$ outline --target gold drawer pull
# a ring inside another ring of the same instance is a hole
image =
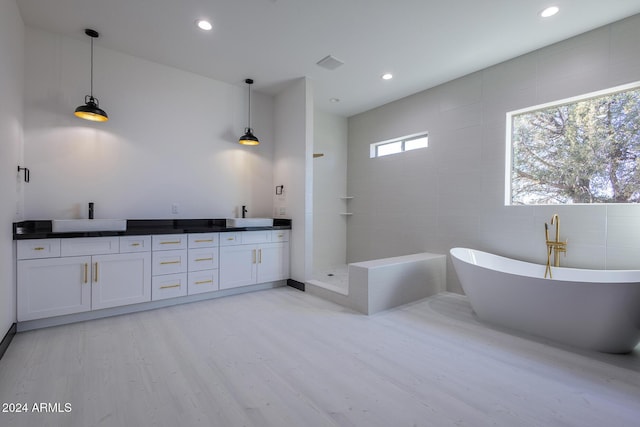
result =
[[[195,260],[196,262],[203,261],[213,261],[213,257],[208,257],[210,258],[198,258]]]
[[[88,283],[88,263],[85,263],[84,266],[84,282],[85,284]]]
[[[177,288],[181,287],[181,284],[173,284],[175,285],[171,285],[161,286],[160,289],[162,289]]]
[[[182,242],[180,241],[164,241],[160,242],[160,244],[179,244]]]
[[[195,284],[197,285],[204,284],[213,283],[213,280],[205,280],[203,281],[196,281]]]
[[[259,257],[257,258],[260,260],[257,262],[261,264],[262,262],[262,249],[259,249],[258,252]]]
[[[136,247],[142,245],[139,243],[132,243],[131,246]]]
[[[180,262],[182,261],[163,261],[165,262],[160,262],[161,265],[178,264],[182,263]]]
[[[213,239],[199,239],[194,241],[197,243],[202,243],[209,242],[213,242]]]
[[[97,262],[93,264],[95,265],[94,277],[94,282],[98,282],[98,262]]]
[[[38,251],[45,250],[45,247],[37,247],[33,248],[33,250]]]
[[[233,237],[228,237],[227,239],[228,241],[232,241],[236,239]]]

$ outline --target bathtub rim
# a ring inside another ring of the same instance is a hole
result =
[[[449,252],[451,257],[463,262],[482,268],[516,276],[538,278],[544,278],[545,265],[516,259],[479,250],[463,247],[453,247]],[[569,282],[600,283],[619,284],[640,283],[640,269],[606,269],[608,270],[568,267],[552,267],[552,278],[548,281]],[[482,256],[482,260],[473,259]],[[479,261],[489,261],[484,263]]]

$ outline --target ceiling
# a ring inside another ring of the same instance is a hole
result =
[[[640,12],[640,0],[287,0],[16,0],[26,25],[77,38],[86,38],[83,28],[93,28],[101,34],[94,44],[236,85],[244,85],[244,79],[248,77],[255,79],[254,90],[274,95],[294,79],[305,76],[313,80],[316,108],[344,116],[351,116],[528,52]],[[316,63],[327,55],[332,55],[345,63],[334,71],[319,67]],[[542,19],[537,13],[550,4],[558,5],[561,11],[552,18]],[[198,18],[208,18],[214,29],[206,33],[194,26]],[[387,72],[393,73],[394,79],[382,80],[381,75]]]

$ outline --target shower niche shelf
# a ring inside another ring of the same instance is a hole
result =
[[[345,201],[347,202],[355,197],[353,196],[341,196],[340,199]],[[342,213],[338,213],[342,216],[350,216],[354,214],[350,212],[340,212]]]

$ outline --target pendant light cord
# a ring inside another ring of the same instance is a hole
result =
[[[91,57],[90,72],[91,70],[90,79],[90,99],[93,100],[93,51],[93,37],[90,37],[91,47],[91,52],[90,59]]]
[[[248,99],[248,128],[251,129],[251,84],[249,84]]]

